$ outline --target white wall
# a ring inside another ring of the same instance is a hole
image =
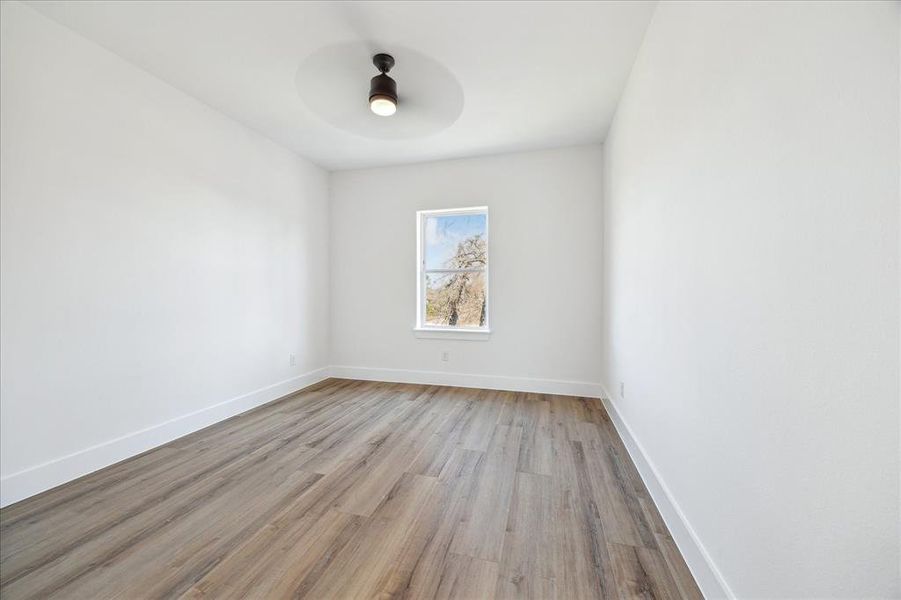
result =
[[[596,394],[600,361],[600,322],[601,180],[598,165],[603,160],[600,146],[556,150],[335,173],[331,177],[331,227],[332,285],[331,364],[355,369],[339,369],[335,373],[355,376],[592,394]],[[485,342],[414,338],[416,295],[416,210],[488,205],[490,218],[490,340]],[[443,350],[450,351],[450,361],[441,362]]]
[[[317,377],[303,375],[328,365],[328,175],[324,171],[18,3],[2,2],[2,34],[0,223],[2,394],[2,499],[4,504],[122,458],[295,389]],[[289,353],[296,353],[296,366],[289,366]]]
[[[658,5],[605,145],[605,383],[619,412],[733,593],[742,598],[898,597],[899,591],[899,43],[897,3],[793,3],[663,2]]]

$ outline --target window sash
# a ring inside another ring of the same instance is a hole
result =
[[[441,269],[427,269],[425,265],[425,223],[427,218],[435,216],[449,216],[483,214],[486,218],[485,235],[486,245],[486,253],[490,256],[490,241],[488,207],[468,207],[470,208],[417,211],[417,244],[418,260],[416,328],[421,329],[456,331],[490,331],[490,281],[489,264],[479,268]],[[477,326],[465,326],[435,325],[426,323],[426,306],[427,302],[426,283],[426,276],[431,273],[439,274],[454,273],[484,273],[486,294],[485,303],[485,325],[481,327]]]

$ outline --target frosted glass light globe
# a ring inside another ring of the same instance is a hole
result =
[[[396,104],[392,99],[384,96],[376,96],[370,99],[370,107],[373,113],[380,116],[392,116],[396,111]]]

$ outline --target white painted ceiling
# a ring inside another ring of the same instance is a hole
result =
[[[28,3],[34,8],[155,75],[327,169],[338,170],[600,142],[605,134],[654,8],[654,2],[632,1],[584,2],[433,2],[99,1],[54,0]],[[394,53],[398,64],[390,74],[397,80],[400,98],[397,115],[386,118],[368,114],[368,78],[377,74],[368,57],[378,51]]]

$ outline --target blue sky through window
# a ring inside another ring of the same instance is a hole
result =
[[[486,215],[482,214],[468,215],[430,216],[425,219],[425,269],[439,269],[448,267],[448,262],[456,253],[458,244],[468,238],[477,235],[485,237],[486,221]]]

